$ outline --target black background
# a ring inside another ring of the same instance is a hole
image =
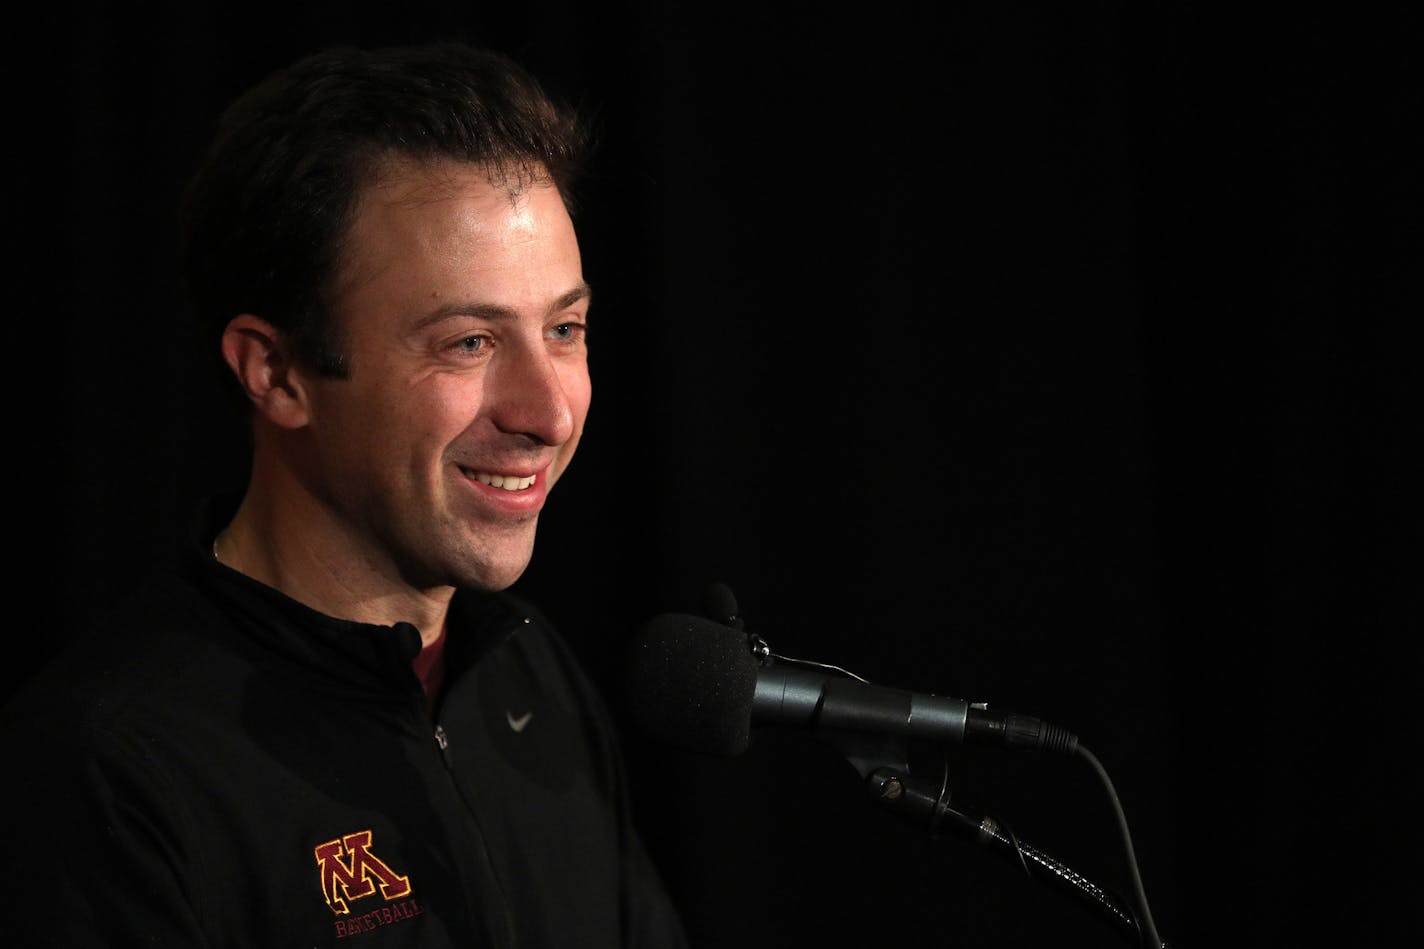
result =
[[[882,684],[990,701],[1070,727],[1104,763],[1122,800],[1160,933],[1176,946],[1382,945],[1411,930],[1419,873],[1395,855],[1417,847],[1420,400],[1410,326],[1420,315],[1420,36],[1400,19],[1170,2],[817,5],[446,4],[50,4],[10,40],[14,296],[11,330],[13,629],[9,682],[133,581],[206,491],[241,484],[244,453],[180,300],[173,256],[173,202],[223,103],[267,71],[319,46],[461,38],[505,48],[597,118],[601,142],[577,220],[592,285],[594,405],[582,452],[546,509],[534,564],[518,586],[546,605],[622,713],[621,653],[638,624],[660,611],[696,611],[708,580],[730,583],[749,625],[781,653],[840,665]],[[746,755],[709,759],[628,735],[640,817],[699,948],[879,944],[1112,946],[1112,930],[987,849],[926,835],[875,808],[840,753],[805,736],[759,731]],[[952,749],[953,791],[1092,880],[1127,893],[1127,863],[1103,786],[1082,762]]]

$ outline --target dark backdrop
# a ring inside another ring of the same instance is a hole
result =
[[[171,221],[176,194],[223,103],[269,69],[322,45],[457,37],[504,47],[597,117],[602,141],[579,220],[594,307],[595,403],[582,453],[549,505],[524,589],[547,605],[623,715],[621,652],[638,625],[659,611],[695,611],[708,580],[729,582],[749,624],[782,653],[840,665],[883,684],[989,701],[1070,727],[1102,760],[1120,793],[1160,931],[1177,946],[1378,945],[1405,931],[1419,876],[1393,855],[1415,845],[1419,599],[1419,385],[1404,327],[1419,317],[1419,36],[1381,18],[1216,10],[1186,2],[818,5],[495,4],[248,3],[52,4],[10,42],[14,234],[11,384],[15,624],[9,682],[127,585],[181,526],[198,494],[240,483],[244,460],[178,296]],[[709,759],[629,735],[629,762],[647,835],[701,949],[882,942],[985,946],[1114,944],[1101,922],[984,848],[926,835],[875,808],[840,753],[805,736],[759,731],[745,755]],[[1127,892],[1127,864],[1103,787],[1081,762],[953,749],[953,792],[1100,884]]]

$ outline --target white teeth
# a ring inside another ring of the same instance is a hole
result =
[[[494,475],[481,472],[472,472],[475,479],[487,485],[509,491],[518,491],[526,489],[535,482],[536,476],[532,475],[526,477]]]

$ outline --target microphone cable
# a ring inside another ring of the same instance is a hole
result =
[[[1088,763],[1097,774],[1102,782],[1113,809],[1123,845],[1135,899],[1146,945],[1152,949],[1163,949],[1165,945],[1158,934],[1141,877],[1139,866],[1125,813],[1117,793],[1106,769],[1095,755],[1079,742],[1073,752]]]

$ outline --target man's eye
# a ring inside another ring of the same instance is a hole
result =
[[[586,328],[584,324],[571,322],[556,325],[552,328],[551,332],[554,338],[561,340],[576,340],[584,333]]]
[[[487,339],[483,336],[476,335],[462,338],[455,344],[455,348],[462,353],[475,353],[481,351],[487,344]]]

